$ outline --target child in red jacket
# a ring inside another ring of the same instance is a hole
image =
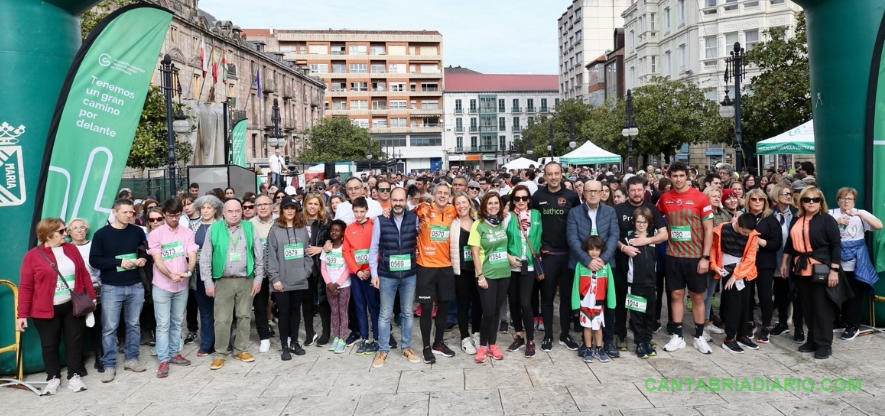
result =
[[[344,237],[343,254],[351,275],[351,296],[356,308],[357,321],[363,341],[357,350],[356,355],[374,355],[379,349],[377,342],[378,334],[378,321],[380,308],[379,301],[379,290],[371,286],[370,280],[371,274],[369,267],[369,250],[371,243],[373,220],[366,217],[368,209],[367,200],[363,197],[358,197],[351,203],[355,221],[347,226]],[[372,322],[372,332],[375,338],[370,338],[367,316],[367,309]]]

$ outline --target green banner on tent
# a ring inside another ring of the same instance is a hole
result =
[[[234,125],[231,134],[232,163],[246,168],[246,137],[247,119],[242,119]]]
[[[872,214],[878,218],[885,218],[885,180],[880,172],[885,172],[885,51],[879,50],[881,57],[874,57],[874,62],[879,61],[878,74],[878,82],[875,88],[875,110],[871,111],[873,118],[873,172],[879,172],[868,177],[872,182]],[[881,230],[873,233],[873,250],[872,255],[876,268],[879,273],[885,272],[885,231]],[[885,42],[885,39],[880,39],[879,42]],[[885,35],[884,27],[881,35]]]
[[[44,198],[42,208],[35,212],[35,221],[43,217],[84,218],[92,224],[91,231],[95,231],[105,223],[116,195],[142,111],[146,95],[157,66],[158,57],[173,15],[165,9],[148,5],[137,5],[121,9],[104,19],[86,41],[75,59],[62,90],[47,142],[47,153],[51,149],[48,163],[44,162],[42,177],[45,181],[43,192],[37,191]]]

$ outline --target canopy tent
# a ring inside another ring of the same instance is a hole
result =
[[[607,151],[597,146],[588,140],[579,147],[571,152],[560,157],[560,161],[569,164],[592,164],[615,163],[621,163],[622,160],[621,156]]]
[[[528,169],[532,164],[536,167],[542,166],[537,161],[521,157],[511,161],[502,166],[506,169]]]
[[[758,155],[783,154],[814,154],[815,148],[814,138],[813,119],[801,125],[769,139],[758,142],[756,146]]]

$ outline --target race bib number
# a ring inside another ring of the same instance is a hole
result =
[[[495,264],[508,261],[506,253],[504,248],[500,248],[491,252],[488,257],[488,263]]]
[[[736,279],[735,282],[734,286],[737,291],[739,291],[743,290],[745,286],[744,281],[743,279]]]
[[[355,260],[358,265],[363,265],[368,264],[369,253],[369,249],[363,249],[359,250],[355,250]]]
[[[134,253],[129,253],[127,254],[123,254],[115,256],[116,259],[125,260],[123,259],[130,260],[136,260],[138,256]],[[127,268],[119,267],[119,266],[115,269],[119,272],[130,270],[131,270],[131,268]]]
[[[431,227],[431,232],[430,236],[432,241],[448,241],[449,237],[449,233],[450,231],[449,227],[440,225],[435,225]]]
[[[179,241],[173,242],[161,245],[161,253],[163,261],[167,261],[175,258],[184,256],[185,252],[184,251],[183,244]]]
[[[688,242],[692,240],[691,230],[690,226],[671,226],[671,241],[678,242]]]
[[[327,267],[332,268],[339,268],[344,267],[345,264],[342,253],[338,252],[328,252],[325,259]]]
[[[69,287],[73,288],[74,284],[75,275],[71,275],[67,276],[64,276],[64,281],[67,282],[67,287],[60,277],[58,279],[57,277],[56,288],[53,296],[61,296],[66,295],[70,293]]]
[[[284,244],[284,260],[291,260],[300,259],[304,257],[303,243],[299,243],[293,244]]]
[[[596,236],[600,235],[598,233],[598,231],[596,228],[592,228],[591,231],[590,235]]]
[[[229,256],[229,261],[233,262],[237,262],[241,261],[241,258],[240,253],[236,252],[231,252]]]
[[[411,269],[411,257],[407,254],[402,255],[391,255],[389,262],[389,267],[391,271],[407,271]]]
[[[646,311],[647,303],[646,298],[630,294],[626,294],[625,307],[630,310],[642,313]]]
[[[473,256],[472,251],[470,246],[464,246],[463,249],[463,257],[465,261],[471,261],[473,260]]]

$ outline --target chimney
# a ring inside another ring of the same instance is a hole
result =
[[[270,35],[273,35],[274,34],[274,30],[272,25],[271,27],[270,25],[269,30]]]

